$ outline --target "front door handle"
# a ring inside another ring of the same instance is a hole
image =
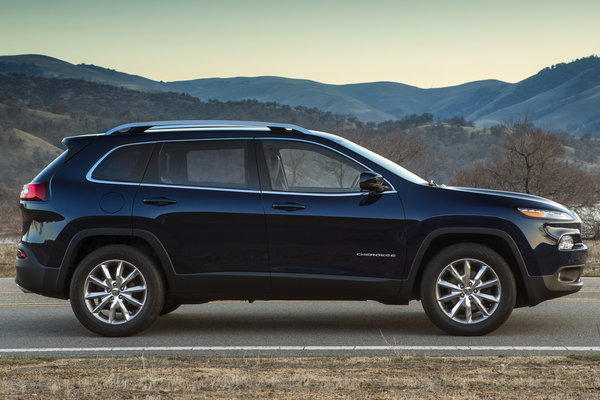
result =
[[[151,205],[162,206],[170,205],[172,204],[176,204],[177,202],[176,200],[167,198],[165,197],[154,197],[152,198],[147,198],[143,199],[143,203]]]
[[[306,206],[302,204],[291,202],[285,202],[281,203],[273,203],[272,206],[273,209],[276,209],[288,211],[293,211],[302,210],[306,209]]]

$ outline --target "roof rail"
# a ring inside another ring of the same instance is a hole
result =
[[[267,128],[273,131],[281,131],[283,130],[292,132],[295,131],[300,133],[311,134],[307,129],[291,124],[265,122],[245,121],[231,121],[209,120],[180,120],[178,121],[159,121],[131,123],[118,126],[107,131],[105,135],[136,133],[142,133],[154,129],[158,129],[162,128],[173,129],[214,128],[254,128],[258,127]]]

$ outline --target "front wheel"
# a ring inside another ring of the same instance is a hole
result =
[[[166,315],[178,309],[181,305],[181,303],[172,299],[168,298],[166,298],[164,302],[163,306],[159,314],[161,316]]]
[[[503,324],[511,314],[516,300],[516,285],[514,277],[506,261],[497,253],[489,248],[475,243],[464,243],[445,248],[432,258],[428,264],[422,277],[420,290],[423,308],[432,322],[447,333],[458,335],[483,335],[493,331]]]
[[[130,246],[112,245],[97,249],[84,258],[77,267],[71,280],[70,291],[71,306],[78,320],[91,331],[104,336],[127,336],[140,332],[150,326],[163,307],[164,297],[164,284],[161,276],[152,260],[138,250]]]

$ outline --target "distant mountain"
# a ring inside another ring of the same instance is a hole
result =
[[[166,83],[165,87],[172,91],[188,93],[203,100],[214,99],[222,101],[236,101],[250,98],[265,102],[275,102],[292,106],[299,106],[312,107],[337,114],[347,115],[352,114],[364,121],[381,121],[393,119],[397,119],[398,117],[368,104],[361,99],[347,94],[343,90],[344,86],[330,85],[308,80],[304,80],[265,76],[266,77],[246,78],[247,77],[202,79]]]
[[[411,114],[432,113],[435,117],[444,118],[460,115],[480,126],[490,126],[503,123],[511,119],[527,117],[535,124],[556,131],[565,131],[577,135],[589,133],[600,137],[600,58],[594,56],[552,66],[520,82],[513,84],[495,80],[476,81],[450,87],[425,89],[393,82],[379,82],[339,85],[323,84],[316,81],[266,76],[260,77],[214,78],[172,82],[160,82],[91,65],[76,65],[45,56],[36,55],[0,56],[0,71],[55,78],[75,78],[144,91],[169,91],[186,93],[203,100],[237,101],[247,99],[256,99],[262,102],[275,102],[293,107],[302,106],[342,115],[352,114],[364,121],[381,121],[401,118]]]
[[[47,78],[72,79],[79,79],[123,87],[135,90],[152,91],[164,91],[163,84],[140,76],[128,74],[105,68],[92,65],[84,64],[75,65],[58,59],[42,55],[18,55],[16,56],[0,56],[0,71],[12,73],[21,73],[30,76],[37,76]]]

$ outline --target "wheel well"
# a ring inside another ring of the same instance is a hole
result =
[[[445,234],[437,237],[430,243],[418,267],[418,272],[413,289],[413,297],[420,298],[419,288],[419,284],[425,268],[431,259],[441,250],[452,245],[463,243],[476,243],[487,247],[493,250],[501,256],[507,263],[511,269],[517,286],[517,298],[515,307],[523,306],[528,304],[526,289],[518,262],[509,244],[502,238],[494,235],[478,234]]]
[[[141,238],[133,236],[117,236],[99,235],[97,236],[90,236],[83,239],[76,245],[67,264],[68,274],[65,289],[68,293],[71,279],[76,268],[83,258],[96,249],[110,245],[128,245],[136,248],[152,259],[159,268],[159,271],[163,277],[167,293],[169,289],[167,279],[165,279],[164,266],[154,248],[145,240]]]

